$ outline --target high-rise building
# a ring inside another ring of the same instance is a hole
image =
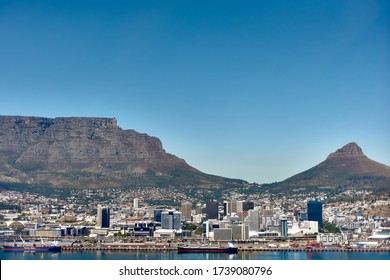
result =
[[[103,207],[100,205],[98,205],[97,214],[97,227],[102,228],[109,228],[110,226],[110,211],[108,207]]]
[[[181,208],[182,218],[187,221],[191,221],[192,203],[190,202],[184,202],[181,204]]]
[[[262,208],[260,211],[260,230],[264,230],[267,231],[273,226],[278,226],[278,224],[275,224],[274,211],[275,210],[268,208],[270,207],[265,207],[267,208]]]
[[[252,209],[254,209],[254,203],[252,202],[242,201],[238,201],[234,199],[233,199],[229,202],[225,201],[224,204],[224,216],[234,213],[238,214],[242,212],[246,212]]]
[[[211,201],[206,203],[206,215],[207,219],[218,219],[218,206],[219,206],[218,202],[214,201]]]
[[[245,201],[237,201],[236,204],[236,209],[235,213],[238,214],[242,212],[243,212],[243,206]]]
[[[154,220],[157,222],[161,222],[161,215],[164,210],[160,209],[155,209],[154,212]]]
[[[308,220],[311,221],[317,221],[320,228],[323,224],[322,211],[322,203],[318,201],[309,201],[307,204],[307,210]]]
[[[162,212],[161,215],[161,228],[164,229],[172,229],[179,230],[181,227],[181,213],[176,211],[168,211],[166,212]]]
[[[139,208],[139,199],[138,198],[134,198],[133,203],[134,208]]]
[[[244,201],[243,204],[243,211],[248,211],[254,209],[254,202]]]
[[[288,233],[288,231],[287,218],[284,216],[282,216],[280,221],[281,223],[281,236],[286,237],[287,237]]]
[[[248,211],[248,215],[245,219],[245,224],[249,225],[248,226],[248,230],[251,232],[258,232],[260,227],[260,220],[259,209],[253,209]]]
[[[232,240],[248,240],[249,238],[249,232],[248,225],[244,224],[229,224],[228,227],[232,229]]]
[[[233,199],[230,201],[230,214],[233,213],[238,213],[237,210],[237,200]]]
[[[230,208],[231,210],[230,203],[231,202],[225,201],[224,201],[224,210],[223,215],[226,216],[230,214]]]

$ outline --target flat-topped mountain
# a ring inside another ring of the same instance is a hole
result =
[[[115,118],[87,118],[83,117],[65,118],[53,118],[10,116],[0,116],[0,185],[13,184],[36,186],[44,186],[82,188],[111,187],[142,185],[152,186],[167,185],[184,185],[243,184],[242,180],[234,180],[206,174],[188,165],[184,160],[166,152],[163,148],[161,141],[157,138],[131,130],[123,130],[118,126]]]
[[[340,186],[347,187],[360,187],[367,186],[383,190],[390,191],[390,167],[382,164],[370,159],[363,153],[361,148],[355,143],[349,143],[328,156],[326,160],[311,168],[303,172],[293,176],[281,182],[271,184],[275,187],[336,187]]]

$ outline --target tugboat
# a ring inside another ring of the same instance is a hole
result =
[[[192,246],[179,246],[178,249],[178,253],[220,253],[237,254],[238,252],[238,248],[231,242],[229,242],[227,247],[213,246],[208,245]]]
[[[3,249],[4,251],[17,252],[61,252],[61,246],[60,246],[56,244],[51,244],[45,243],[42,239],[40,244],[32,243],[27,243],[20,237],[22,241],[22,243],[18,243],[14,242],[13,244],[7,244],[3,245]]]

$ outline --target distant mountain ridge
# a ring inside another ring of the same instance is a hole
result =
[[[22,185],[79,188],[89,188],[131,186],[197,185],[241,184],[245,181],[229,179],[203,173],[187,164],[184,160],[166,152],[163,148],[161,141],[157,138],[131,130],[124,130],[119,127],[115,118],[89,118],[83,117],[61,118],[51,118],[16,116],[0,116],[0,185],[18,184]]]
[[[370,159],[365,155],[360,147],[356,143],[352,142],[344,146],[328,156],[326,160],[307,170],[278,183],[270,184],[271,186],[281,188],[317,187],[362,187],[366,186],[387,191],[390,191],[390,167]]]

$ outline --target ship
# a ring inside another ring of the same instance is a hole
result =
[[[15,252],[61,252],[61,246],[56,243],[45,243],[43,240],[39,243],[38,244],[34,242],[33,243],[29,243],[25,242],[21,237],[22,241],[21,243],[14,242],[11,244],[5,244],[3,245],[3,249],[4,251]]]
[[[236,254],[238,253],[238,249],[233,243],[229,243],[227,247],[213,246],[208,245],[192,246],[179,246],[178,249],[178,253],[221,253]]]

